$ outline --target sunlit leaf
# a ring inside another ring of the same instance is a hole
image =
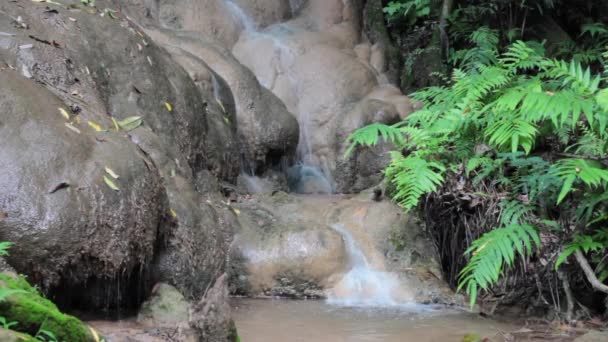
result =
[[[106,166],[105,169],[106,173],[108,173],[112,178],[117,179],[119,178],[119,175],[114,172],[113,170]]]
[[[104,175],[103,178],[104,178],[104,182],[113,190],[115,191],[119,191],[120,190],[116,184],[115,184],[113,180],[108,177]]]
[[[101,341],[98,333],[93,327],[90,326],[88,327],[95,341],[95,342],[99,342]]]
[[[114,117],[112,117],[112,121],[114,125],[115,130],[117,131],[119,130],[119,126],[117,121],[116,121]]]
[[[60,113],[66,120],[70,120],[70,116],[68,112],[64,109],[60,107],[58,109]]]
[[[88,123],[89,126],[93,128],[96,132],[100,132],[105,131],[101,125],[93,121],[89,120]]]
[[[217,99],[216,100],[216,101],[221,108],[224,114],[225,112],[226,114],[226,110],[221,100]]]
[[[78,129],[79,128],[74,127],[71,123],[65,123],[65,126],[71,130],[79,134],[82,132]]]
[[[119,121],[118,120],[118,124],[123,130],[130,131],[140,126],[143,122],[141,116],[132,116]]]

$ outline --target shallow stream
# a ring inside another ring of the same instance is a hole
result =
[[[481,336],[493,337],[502,332],[517,330],[515,326],[490,320],[465,312],[448,308],[419,305],[404,305],[387,308],[349,307],[330,305],[323,301],[259,300],[251,299],[233,299],[233,318],[243,342],[296,341],[353,342],[374,342],[378,341],[393,342],[413,341],[420,342],[447,341],[461,342],[465,334],[475,333]]]

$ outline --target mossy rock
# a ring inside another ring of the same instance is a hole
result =
[[[14,294],[6,298],[6,300],[0,303],[0,315],[10,322],[17,322],[17,324],[11,328],[16,331],[28,334],[33,335],[42,330],[52,332],[58,341],[75,342],[91,342],[96,341],[90,330],[85,324],[75,317],[63,313],[59,311],[55,304],[41,296],[36,289],[27,282],[24,277],[14,275],[7,273],[0,273],[0,288],[25,291],[22,293]]]
[[[479,342],[481,341],[481,337],[478,334],[474,333],[468,333],[463,337],[462,342]]]
[[[0,328],[0,341],[5,342],[40,342],[37,340],[29,335],[21,333],[15,331],[2,328]]]

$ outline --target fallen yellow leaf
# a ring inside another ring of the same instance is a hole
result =
[[[176,218],[177,216],[177,214],[171,207],[170,212],[172,216],[172,217]]]
[[[142,125],[143,121],[143,119],[139,116],[131,116],[129,117],[117,122],[118,126],[124,130],[126,131],[130,131]]]
[[[216,100],[216,101],[221,108],[224,114],[225,112],[226,114],[226,110],[221,100],[217,99]]]
[[[120,189],[118,187],[111,179],[104,175],[104,181],[111,189],[115,191],[119,191]]]
[[[99,132],[104,131],[104,130],[101,125],[93,121],[89,120],[88,123],[88,125],[92,127],[95,131]]]
[[[97,332],[93,327],[89,326],[89,329],[91,333],[92,334],[95,341],[96,342],[100,342],[100,338],[98,333]]]
[[[71,130],[79,134],[82,132],[77,128],[73,126],[73,125],[69,123],[65,123],[65,126]]]
[[[170,113],[173,109],[172,105],[168,102],[165,102],[165,106]]]
[[[66,110],[60,107],[58,109],[61,114],[65,119],[70,120],[70,116]]]
[[[118,179],[119,177],[120,176],[116,174],[113,170],[106,166],[105,169],[106,173],[107,173],[115,179]]]
[[[120,130],[119,129],[119,126],[116,120],[112,117],[112,120],[116,131]]]

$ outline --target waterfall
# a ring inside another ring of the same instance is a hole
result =
[[[310,132],[311,122],[310,113],[299,111],[298,120],[300,129],[297,150],[297,158],[299,162],[287,170],[291,190],[301,193],[333,193],[333,188],[329,171],[314,161]],[[281,72],[288,78],[294,97],[298,97],[300,85],[294,71],[297,55],[295,51],[272,32],[266,31],[258,31],[255,23],[239,5],[232,0],[224,0],[224,3],[235,17],[237,17],[244,27],[246,33],[270,39],[279,58],[282,68]],[[261,180],[256,180],[252,172],[246,178],[248,185],[252,185],[251,191],[264,191],[255,185]],[[294,0],[289,3],[294,11],[300,8],[305,1]],[[265,87],[269,89],[272,85],[259,81]]]
[[[257,26],[251,17],[247,15],[239,5],[232,0],[225,0],[224,3],[228,8],[233,15],[238,19],[243,26],[246,32],[257,32]]]
[[[336,285],[332,290],[327,299],[328,303],[333,304],[347,306],[365,306],[380,307],[393,306],[406,303],[408,298],[401,287],[397,275],[392,273],[373,269],[369,263],[364,253],[350,232],[341,225],[335,224],[330,227],[340,234],[344,241],[350,265],[350,269]]]

